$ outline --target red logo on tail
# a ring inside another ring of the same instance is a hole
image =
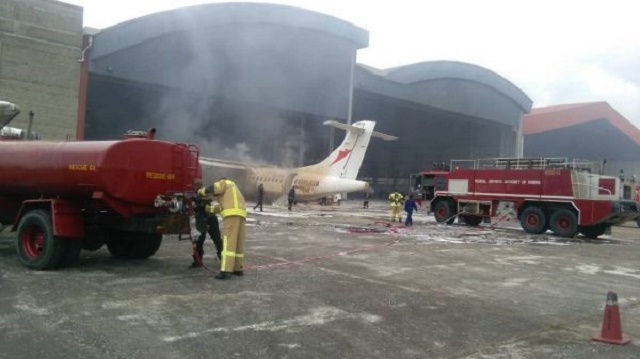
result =
[[[347,149],[344,149],[339,151],[337,156],[336,159],[330,164],[332,165],[344,158],[347,157],[351,150]]]

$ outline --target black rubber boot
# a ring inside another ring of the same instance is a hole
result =
[[[219,274],[214,277],[215,279],[224,280],[228,279],[232,277],[230,273],[228,272],[221,271]]]
[[[198,268],[202,266],[202,264],[198,264],[198,263],[195,256],[192,255],[193,259],[193,261],[189,267],[190,268]]]

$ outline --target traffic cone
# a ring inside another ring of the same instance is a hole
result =
[[[631,339],[624,337],[622,331],[619,311],[617,294],[611,291],[608,291],[607,298],[604,314],[601,331],[592,337],[592,340],[604,342],[612,344],[624,345],[629,343]]]

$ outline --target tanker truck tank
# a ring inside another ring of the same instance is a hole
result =
[[[106,243],[111,254],[116,257],[145,258],[155,254],[164,234],[188,233],[188,221],[189,193],[195,192],[194,183],[202,176],[197,146],[154,140],[151,136],[139,137],[116,141],[51,142],[47,141],[0,141],[0,223],[12,226],[12,230],[17,232],[17,250],[21,262],[29,267],[43,269],[66,265],[79,255],[80,248],[96,250]],[[171,198],[174,205],[170,208],[156,207],[158,198]]]

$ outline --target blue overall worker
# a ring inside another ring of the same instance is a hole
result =
[[[211,186],[201,188],[197,193],[201,196],[206,196],[210,194],[218,198],[219,205],[209,207],[213,213],[220,212],[222,219],[222,235],[223,243],[221,255],[221,272],[214,278],[223,280],[230,278],[232,274],[239,276],[243,276],[244,250],[246,215],[246,209],[244,197],[234,182],[223,177]]]
[[[416,204],[416,202],[413,195],[410,195],[408,200],[406,201],[404,205],[404,209],[407,214],[405,222],[405,226],[413,226],[412,215],[415,210],[417,212],[418,208]]]

